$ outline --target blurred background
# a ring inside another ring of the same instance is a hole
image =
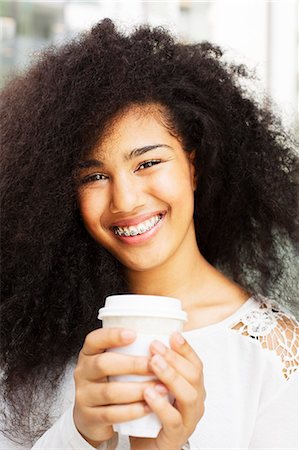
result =
[[[220,0],[208,1],[174,0],[170,1],[110,0],[79,1],[69,0],[28,1],[22,0],[0,0],[0,88],[15,74],[23,70],[45,46],[61,44],[105,17],[109,17],[114,20],[123,28],[128,30],[136,24],[147,23],[154,25],[163,25],[170,29],[181,39],[187,42],[209,40],[222,46],[227,52],[227,58],[239,62],[243,62],[250,68],[254,70],[261,81],[261,88],[271,95],[286,124],[295,129],[299,136],[298,114],[299,100],[299,84],[298,55],[299,40],[298,27],[298,0],[288,0],[269,1],[263,0]]]

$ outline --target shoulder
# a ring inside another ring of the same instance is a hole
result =
[[[265,355],[270,352],[279,360],[284,378],[287,380],[297,371],[299,364],[299,324],[295,317],[286,309],[274,301],[260,294],[256,294],[251,308],[238,318],[231,327],[231,329],[256,343],[260,349],[265,351]]]

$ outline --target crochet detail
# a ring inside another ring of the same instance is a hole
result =
[[[236,331],[240,334],[247,336],[259,342],[262,348],[275,352],[280,359],[282,364],[282,372],[284,377],[288,380],[297,369],[299,364],[299,324],[294,317],[288,312],[284,312],[278,304],[259,294],[254,297],[257,301],[257,308],[247,313],[236,323],[230,328]]]

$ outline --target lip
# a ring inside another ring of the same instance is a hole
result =
[[[114,227],[126,227],[138,225],[138,224],[143,222],[153,217],[153,216],[160,215],[164,216],[166,213],[166,211],[155,211],[157,212],[152,212],[143,214],[138,216],[120,220],[120,221],[115,222],[110,226],[111,230]]]

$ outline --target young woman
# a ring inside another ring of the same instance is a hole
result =
[[[50,49],[28,72],[12,81],[3,91],[1,109],[2,133],[2,215],[1,383],[2,387],[0,449],[98,449],[167,450],[297,448],[298,324],[290,311],[298,311],[296,256],[298,245],[298,158],[294,142],[271,111],[268,103],[252,100],[241,82],[250,78],[244,67],[224,63],[221,50],[208,42],[192,45],[177,43],[165,30],[139,26],[129,37],[117,31],[108,18],[80,38],[58,49]],[[156,340],[150,345],[151,357],[132,357],[104,351],[109,347],[125,345],[135,339],[134,333],[125,329],[101,329],[96,315],[107,295],[125,292],[179,297],[189,318],[183,333],[171,335],[169,349]],[[128,438],[114,434],[112,424],[143,416],[153,410],[161,420],[162,428],[156,439]],[[130,383],[106,382],[110,374],[156,374],[158,382]],[[171,406],[164,394],[172,392],[176,402]]]

